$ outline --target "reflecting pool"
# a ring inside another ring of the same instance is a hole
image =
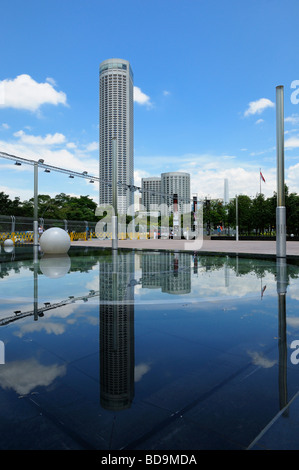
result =
[[[2,355],[0,359],[0,449],[196,450],[205,449],[247,449],[279,413],[287,423],[290,418],[287,405],[299,390],[299,368],[294,341],[299,341],[299,268],[295,262],[286,264],[271,258],[265,259],[194,254],[181,252],[119,250],[114,257],[110,250],[71,248],[66,256],[49,257],[21,247],[5,252],[2,246],[0,281],[0,336]]]

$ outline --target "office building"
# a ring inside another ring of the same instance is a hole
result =
[[[142,205],[146,212],[155,211],[159,210],[161,202],[161,177],[149,177],[145,178],[142,178],[141,182],[142,194]]]
[[[177,193],[178,199],[179,213],[184,214],[190,212],[191,208],[190,197],[190,174],[182,172],[170,172],[166,173],[161,173],[161,193],[165,195],[162,198],[161,203],[167,206],[168,214],[164,213],[161,215],[167,215],[173,212],[173,195]]]
[[[100,64],[99,79],[99,107],[100,117],[99,140],[100,149],[99,152],[99,175],[100,179],[99,200],[100,205],[112,204],[112,139],[117,137],[117,163],[118,167],[117,178],[118,182],[117,207],[119,214],[126,214],[128,207],[134,203],[134,192],[129,190],[127,186],[132,186],[134,182],[133,127],[133,74],[130,64],[127,60],[119,59],[109,59],[104,61]]]

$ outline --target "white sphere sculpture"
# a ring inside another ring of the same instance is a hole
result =
[[[13,246],[14,244],[13,240],[8,238],[8,240],[7,238],[4,242],[4,246]]]
[[[56,227],[52,227],[45,231],[42,235],[40,239],[40,245],[41,249],[44,253],[51,254],[65,254],[69,250],[71,243],[70,237],[66,231],[60,228]]]

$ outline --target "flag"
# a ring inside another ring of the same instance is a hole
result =
[[[266,183],[264,176],[263,177],[261,170],[260,172],[260,176],[264,183],[265,181]]]
[[[261,293],[261,298],[263,298],[263,295],[266,289],[266,285],[265,285],[262,290]]]

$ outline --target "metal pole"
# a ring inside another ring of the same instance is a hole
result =
[[[276,257],[286,257],[286,216],[285,199],[284,176],[284,107],[283,86],[276,86],[276,132],[277,154],[277,197],[276,220]]]
[[[38,245],[38,162],[34,162],[34,219],[33,223],[34,239],[34,245]]]
[[[115,136],[112,140],[112,203],[114,211],[114,215],[112,217],[112,249],[118,249],[118,228],[117,205],[117,175],[118,171],[117,166],[117,139]]]
[[[239,239],[239,234],[238,219],[238,195],[236,195],[236,241],[240,240]]]
[[[287,381],[287,340],[286,317],[286,309],[287,277],[287,266],[285,258],[278,258],[276,263],[277,271],[277,283],[278,305],[278,336],[279,360],[278,364],[279,376],[279,395],[280,409],[285,408],[288,402]],[[283,414],[284,417],[288,416],[287,410]]]

